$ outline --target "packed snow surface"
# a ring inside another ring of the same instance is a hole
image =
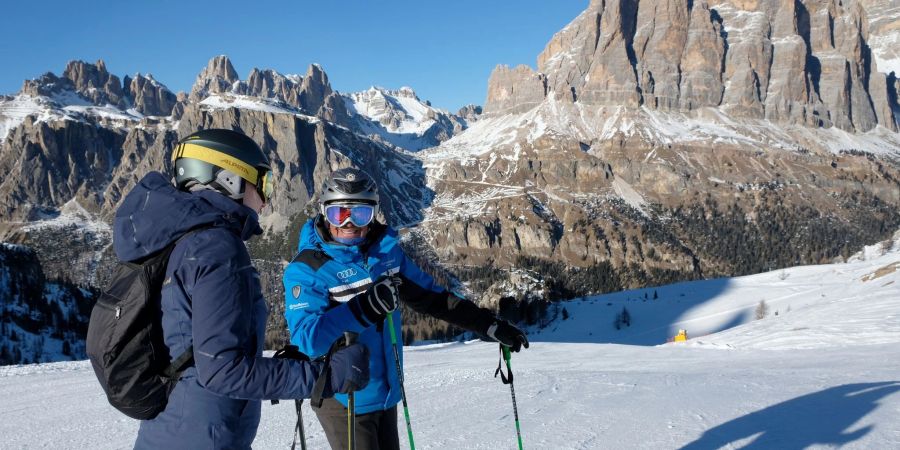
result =
[[[792,268],[744,277],[684,283],[587,298],[561,304],[567,311],[541,330],[530,329],[531,348],[512,356],[515,386],[525,449],[622,449],[811,448],[900,449],[900,249],[896,239],[866,249],[846,263]],[[517,447],[510,390],[492,375],[499,359],[496,344],[471,342],[406,347],[406,387],[417,449],[496,449]],[[0,448],[131,448],[139,424],[109,407],[86,361],[0,367]],[[295,418],[292,401],[273,406],[266,402],[254,448],[288,448],[291,441]],[[309,448],[328,448],[324,436],[307,403],[303,410]],[[613,318],[625,307],[631,315],[631,325],[616,331]],[[679,329],[686,329],[690,338],[686,343],[665,343]],[[761,300],[768,306],[764,319],[754,319]],[[408,447],[402,420],[399,426],[402,446]]]

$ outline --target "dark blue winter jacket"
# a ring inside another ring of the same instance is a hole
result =
[[[418,312],[442,319],[462,328],[483,333],[494,320],[492,313],[454,295],[439,285],[407,257],[399,245],[397,231],[376,222],[371,225],[366,244],[356,246],[344,245],[331,240],[322,217],[318,217],[305,223],[300,233],[298,252],[286,269],[283,278],[286,300],[285,315],[291,337],[291,343],[312,357],[327,353],[332,343],[346,331],[359,332],[358,341],[366,345],[370,352],[370,381],[366,388],[355,394],[356,413],[361,414],[390,408],[400,401],[401,395],[388,326],[384,323],[369,323],[360,313],[354,313],[348,302],[358,295],[365,295],[366,289],[382,276],[396,274],[401,278],[400,300]],[[401,319],[399,309],[393,316],[402,361]],[[346,406],[348,396],[338,393],[335,398]]]
[[[320,369],[318,364],[262,358],[267,307],[260,289],[259,275],[251,263],[244,241],[261,232],[255,211],[213,191],[179,192],[161,173],[153,172],[144,177],[127,196],[118,210],[114,222],[114,250],[121,261],[134,261],[161,250],[191,229],[209,227],[192,233],[179,242],[170,258],[161,295],[164,340],[173,359],[193,345],[195,363],[185,371],[171,394],[165,411],[152,420],[142,421],[135,448],[172,450],[177,449],[250,448],[258,426],[262,399],[308,398]]]

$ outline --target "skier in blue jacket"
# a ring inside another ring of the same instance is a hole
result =
[[[365,172],[349,167],[335,172],[325,182],[319,197],[321,213],[306,223],[300,233],[298,252],[284,272],[286,304],[285,314],[292,341],[303,352],[313,356],[326,353],[332,343],[346,331],[359,333],[359,340],[370,348],[371,377],[368,387],[355,393],[357,421],[356,434],[358,449],[399,449],[396,406],[402,397],[389,334],[385,329],[387,314],[395,310],[400,299],[415,311],[435,317],[500,342],[515,351],[528,346],[527,338],[522,331],[486,310],[447,291],[421,270],[407,257],[399,245],[397,231],[376,221],[379,199],[376,184]],[[332,447],[341,448],[347,441],[347,395],[337,395],[314,409]],[[401,329],[400,311],[392,315],[396,330]]]
[[[194,364],[185,370],[171,393],[165,410],[153,419],[142,421],[134,448],[153,449],[249,448],[257,432],[262,399],[307,399],[322,368],[320,363],[262,357],[267,308],[260,289],[259,275],[251,263],[244,241],[261,232],[257,215],[272,194],[268,157],[250,138],[231,130],[205,130],[192,134],[179,143],[173,153],[175,186],[162,174],[154,171],[145,176],[124,199],[114,219],[114,248],[121,261],[139,261],[181,238],[171,254],[161,294],[162,326],[165,343],[174,359],[193,345]],[[353,385],[365,386],[368,376],[367,349],[357,344],[337,352],[331,360],[332,371],[325,395],[349,391]]]

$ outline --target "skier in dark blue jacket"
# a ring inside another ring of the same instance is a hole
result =
[[[249,138],[231,130],[205,130],[193,134],[179,143],[172,154],[175,186],[162,173],[150,172],[128,194],[117,211],[114,223],[114,248],[121,261],[138,261],[180,239],[171,254],[161,294],[162,324],[165,344],[174,358],[193,345],[194,365],[185,370],[171,393],[165,410],[152,420],[141,421],[135,449],[167,449],[250,448],[260,420],[261,399],[307,399],[322,368],[320,363],[262,357],[267,310],[256,269],[252,265],[244,241],[261,232],[257,215],[273,193],[267,155]],[[353,345],[335,353],[331,361],[331,377],[326,384],[326,396],[368,383],[368,350],[362,345]]]
[[[300,233],[298,253],[285,269],[284,282],[286,301],[285,313],[292,342],[312,357],[326,353],[330,345],[346,331],[359,333],[359,341],[367,345],[370,351],[371,377],[369,385],[355,394],[356,430],[357,448],[387,450],[400,448],[397,432],[396,406],[401,398],[400,382],[396,371],[391,341],[385,322],[388,314],[396,309],[400,300],[413,309],[500,342],[515,351],[528,346],[527,338],[522,331],[486,310],[447,291],[421,270],[407,257],[399,245],[397,231],[376,221],[379,199],[376,184],[365,172],[350,168],[336,171],[326,180],[319,198],[322,212],[304,225]],[[332,448],[341,448],[347,441],[347,395],[337,395],[315,410]],[[392,317],[395,330],[400,330],[401,318],[398,310]]]

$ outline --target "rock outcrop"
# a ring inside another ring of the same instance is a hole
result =
[[[861,0],[755,0],[751,2],[724,0],[710,5],[707,1],[669,0],[596,0],[579,16],[551,39],[537,60],[538,70],[497,68],[489,81],[485,112],[492,115],[523,112],[536,107],[542,100],[536,81],[544,82],[545,92],[560,100],[591,106],[647,107],[654,110],[688,112],[712,106],[734,118],[766,119],[779,124],[818,127],[834,126],[849,131],[868,131],[879,125],[897,131],[896,101],[891,98],[885,74],[879,74],[867,43],[868,26]]]
[[[125,84],[128,88],[129,95],[132,100],[134,109],[144,115],[159,116],[170,116],[177,102],[177,97],[168,88],[157,81],[150,75],[145,76],[138,74],[132,79],[126,76],[124,80]]]
[[[317,114],[325,102],[325,99],[333,92],[327,76],[319,64],[311,64],[301,83],[298,98],[298,106],[313,115]]]
[[[681,58],[680,66],[682,74],[682,80],[680,90],[680,106],[682,110],[693,110],[701,107],[716,106],[721,103],[724,90],[722,78],[725,49],[725,42],[721,23],[713,18],[706,0],[694,1],[691,13],[687,39]]]
[[[262,70],[253,67],[246,81],[241,83],[234,92],[239,94],[257,97],[269,98],[273,98],[281,100],[288,104],[299,107],[298,92],[298,78],[285,76],[272,69]]]
[[[470,104],[461,108],[457,111],[456,115],[464,119],[468,122],[472,122],[476,121],[483,112],[482,106],[478,105]]]
[[[60,99],[68,94],[74,94],[97,106],[111,105],[118,108],[125,108],[128,104],[128,98],[118,77],[109,73],[103,61],[99,60],[95,65],[81,61],[70,61],[67,65],[61,78],[50,72],[45,73],[39,78],[25,81],[20,93],[33,96],[42,96],[69,101],[73,99]]]
[[[529,110],[542,102],[546,93],[546,78],[541,74],[535,73],[530,67],[522,65],[512,69],[507,66],[499,65],[494,69],[489,80],[487,97],[484,108],[486,114],[498,115],[519,113]]]
[[[64,72],[63,77],[71,80],[76,91],[96,105],[110,104],[121,108],[126,105],[125,95],[121,81],[118,77],[109,73],[106,68],[105,64],[101,59],[94,65],[80,61],[70,61]]]
[[[212,58],[198,76],[191,90],[189,98],[191,102],[198,102],[203,100],[207,96],[211,94],[230,92],[235,82],[239,81],[239,77],[228,57],[223,55]]]

